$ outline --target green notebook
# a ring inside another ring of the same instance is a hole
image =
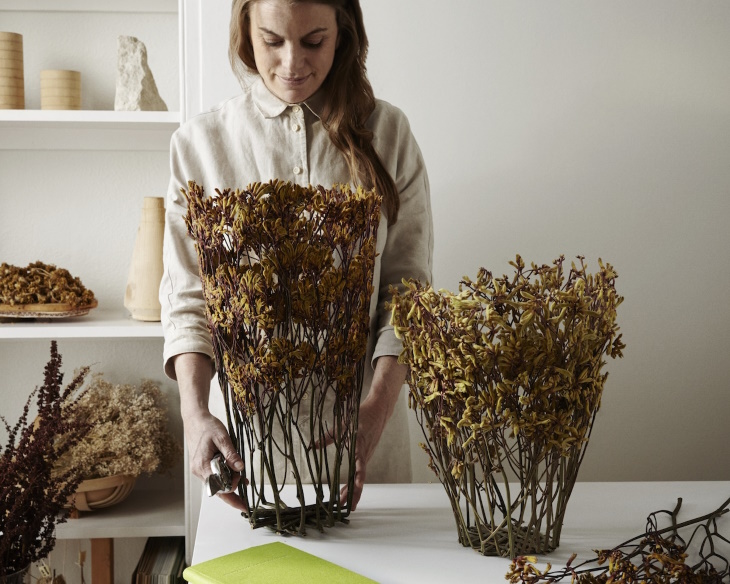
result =
[[[183,573],[185,580],[193,584],[287,584],[291,583],[302,584],[357,584],[374,583],[374,581],[320,558],[280,542],[275,542],[246,549],[188,567]]]

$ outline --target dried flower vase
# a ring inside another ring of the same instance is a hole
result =
[[[250,185],[244,190],[205,197],[202,188],[191,182],[185,194],[188,200],[187,226],[195,242],[220,383],[224,391],[229,432],[245,463],[248,488],[239,483],[239,492],[250,510],[249,520],[253,527],[268,526],[280,533],[304,534],[309,526],[320,530],[345,520],[351,508],[355,465],[355,442],[369,326],[369,311],[375,255],[375,238],[380,216],[380,197],[373,191],[301,186],[274,181]],[[296,484],[296,499],[284,501],[280,491],[285,482]],[[340,504],[340,485],[348,485],[349,501]]]
[[[162,253],[165,219],[164,199],[159,197],[145,197],[131,262],[129,272],[124,301],[124,305],[134,319],[142,321],[160,321],[161,313],[161,306],[159,300],[159,288],[163,272],[163,264]]]
[[[617,334],[616,309],[622,300],[614,288],[616,273],[608,263],[595,275],[588,274],[582,259],[565,275],[562,256],[550,266],[533,264],[528,270],[518,255],[513,277],[493,278],[489,271],[481,270],[475,283],[465,278],[457,295],[415,281],[407,282],[404,294],[394,290],[392,322],[405,347],[400,360],[409,365],[410,401],[427,441],[424,447],[430,458],[430,465],[447,492],[456,521],[459,541],[483,554],[514,558],[519,555],[548,553],[558,547],[566,507],[581,464],[599,405],[607,373],[602,373],[605,356],[619,357],[624,346]]]
[[[41,110],[81,110],[81,73],[77,71],[67,70],[43,70],[40,72],[41,106]]]

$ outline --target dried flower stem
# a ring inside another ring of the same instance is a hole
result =
[[[519,556],[511,565],[506,577],[511,583],[547,584],[558,582],[570,577],[571,581],[580,584],[604,583],[609,582],[616,584],[636,584],[643,582],[661,584],[721,584],[730,578],[730,561],[718,552],[719,543],[730,544],[730,539],[719,532],[717,520],[730,511],[730,498],[711,513],[677,524],[677,519],[682,502],[681,497],[673,511],[661,510],[648,515],[646,531],[610,549],[594,550],[598,556],[574,565],[576,555],[571,556],[564,569],[553,570],[550,564],[543,572],[534,566],[538,558]],[[660,514],[669,516],[671,524],[663,529],[658,527]],[[686,564],[690,551],[695,551],[699,559],[694,565]],[[689,538],[685,541],[679,531],[694,526]]]

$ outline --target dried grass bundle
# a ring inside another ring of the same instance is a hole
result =
[[[90,426],[90,430],[86,437],[68,449],[55,465],[54,473],[60,474],[69,469],[79,469],[86,479],[102,478],[118,474],[136,476],[169,470],[179,459],[182,449],[168,429],[164,395],[156,384],[150,381],[144,381],[138,386],[130,384],[111,384],[100,375],[95,375],[86,392],[78,401],[73,410],[73,419]]]

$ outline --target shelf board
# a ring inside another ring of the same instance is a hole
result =
[[[180,126],[180,112],[116,111],[90,110],[0,110],[0,131],[4,137],[0,144],[1,150],[168,150],[171,134]]]
[[[127,0],[123,2],[114,2],[107,0],[4,0],[0,7],[0,11],[47,12],[124,12],[147,13],[155,12],[159,13],[178,12],[178,0]]]
[[[0,339],[26,339],[95,338],[162,338],[162,328],[160,322],[146,322],[136,321],[121,311],[99,310],[95,309],[85,316],[81,317],[58,319],[38,319],[34,320],[16,319],[1,319],[0,324]]]
[[[115,506],[81,514],[81,518],[68,520],[56,527],[56,539],[126,538],[172,536],[185,536],[185,526],[184,493],[165,490],[154,491],[150,490],[133,490],[128,499]]]
[[[180,121],[180,113],[167,111],[122,111],[100,110],[48,110],[26,109],[0,110],[0,122],[4,126],[19,124],[27,124],[66,127],[72,125],[97,126],[109,129],[135,127],[169,127],[179,125]]]

